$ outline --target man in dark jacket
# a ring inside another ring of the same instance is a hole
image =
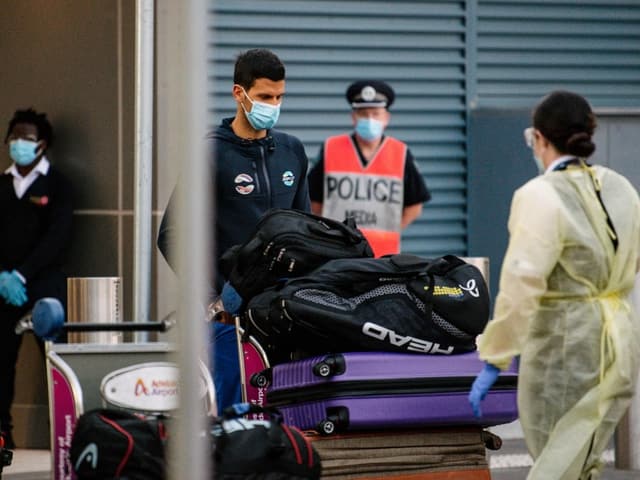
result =
[[[66,278],[61,269],[63,254],[71,238],[72,208],[71,185],[59,171],[49,163],[44,153],[52,142],[52,128],[45,114],[39,114],[32,109],[16,111],[10,122],[5,139],[13,163],[0,178],[0,287],[0,421],[7,448],[13,448],[11,406],[13,401],[17,359],[22,337],[14,333],[16,322],[31,309],[35,301],[43,297],[55,297],[66,305]]]
[[[234,118],[224,119],[221,124],[210,136],[212,143],[212,187],[214,191],[211,225],[215,248],[208,263],[213,269],[212,289],[220,293],[224,280],[219,273],[218,265],[221,255],[231,246],[242,243],[248,239],[261,215],[271,208],[290,208],[309,211],[310,207],[306,177],[309,163],[302,144],[296,137],[272,129],[278,119],[285,88],[285,67],[276,55],[265,49],[251,49],[239,55],[235,65],[232,94],[238,108]],[[219,411],[240,399],[240,382],[235,327],[215,322],[215,357],[212,362]],[[175,272],[175,263],[171,254],[175,236],[175,226],[171,219],[175,198],[173,194],[161,223],[158,241],[159,248]]]

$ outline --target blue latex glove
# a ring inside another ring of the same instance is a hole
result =
[[[19,307],[26,303],[28,298],[27,297],[25,286],[20,277],[15,270],[11,272],[4,271],[0,273],[0,295],[5,299],[6,303]]]
[[[471,388],[468,398],[472,408],[475,417],[479,419],[482,415],[481,407],[480,406],[490,388],[496,381],[501,370],[489,363],[485,363],[485,365],[474,381]]]
[[[224,307],[225,311],[233,315],[238,314],[243,304],[243,300],[239,293],[235,289],[228,281],[224,283],[222,291],[220,296]]]

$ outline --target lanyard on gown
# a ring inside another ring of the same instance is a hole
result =
[[[596,175],[591,165],[585,162],[583,159],[573,158],[560,163],[552,171],[559,171],[566,170],[569,166],[578,165],[588,173],[592,181],[597,198],[606,216],[607,232],[614,246],[614,251],[617,251],[618,245],[618,237],[614,226],[601,196],[601,184],[599,179]]]

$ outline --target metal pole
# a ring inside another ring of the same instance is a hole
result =
[[[631,405],[627,414],[628,428],[628,433],[629,457],[628,468],[634,470],[640,470],[640,374],[636,386],[636,392],[632,400]],[[636,314],[640,319],[640,275],[636,275],[636,279],[632,295],[633,306]]]
[[[206,353],[208,325],[204,322],[208,276],[205,259],[209,246],[208,209],[210,205],[207,179],[210,175],[205,139],[207,120],[207,0],[165,1],[167,36],[162,41],[167,47],[167,78],[163,80],[162,90],[167,106],[168,123],[165,138],[168,158],[180,163],[181,186],[178,190],[178,214],[176,218],[178,229],[177,259],[179,264],[179,304],[176,328],[172,329],[177,347],[177,358],[180,370],[180,389],[179,410],[169,444],[170,464],[170,479],[206,480],[211,478],[209,456],[210,452],[209,437],[201,435],[206,426],[206,417],[200,397],[200,376],[199,361]]]
[[[134,228],[134,293],[134,321],[149,322],[151,269],[152,191],[153,118],[154,78],[154,0],[136,0],[135,95],[135,135],[134,170],[135,183]],[[148,332],[136,332],[135,336],[136,342],[147,342],[149,336]]]
[[[633,399],[629,412],[629,434],[630,456],[629,468],[633,470],[640,470],[640,395],[636,389],[636,394]],[[640,383],[640,378],[638,380]]]
[[[621,421],[616,431],[615,440],[615,466],[621,469],[640,470],[640,377],[638,379],[636,391],[628,411]],[[636,315],[640,315],[640,275],[637,275],[635,284],[631,296],[631,301]]]

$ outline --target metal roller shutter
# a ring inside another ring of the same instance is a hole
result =
[[[403,251],[428,256],[450,253],[466,254],[466,155],[465,52],[466,4],[459,1],[325,1],[285,0],[264,2],[241,0],[217,0],[212,6],[215,51],[210,61],[210,86],[211,125],[235,113],[235,105],[230,96],[234,60],[237,53],[248,48],[263,47],[271,49],[283,59],[287,68],[287,93],[278,128],[297,136],[303,141],[309,158],[314,162],[324,137],[350,130],[349,108],[343,96],[348,83],[360,78],[379,78],[388,81],[396,91],[397,99],[391,110],[393,117],[388,133],[408,143],[433,195],[421,218],[403,233]]]
[[[560,88],[572,90],[587,97],[594,107],[640,107],[640,3],[636,0],[490,0],[479,0],[477,11],[478,106],[496,108],[532,107],[536,100],[549,91]]]

